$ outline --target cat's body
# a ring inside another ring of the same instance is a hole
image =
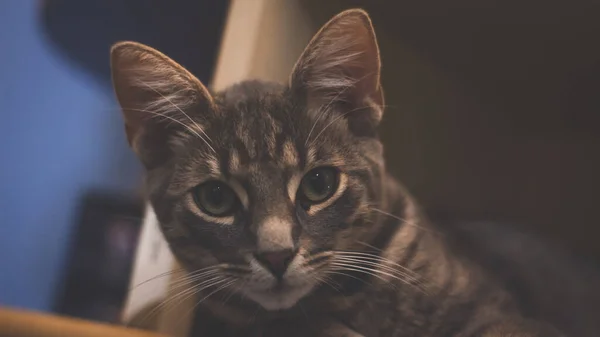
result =
[[[375,133],[383,113],[383,94],[379,84],[380,65],[377,45],[370,21],[363,11],[346,11],[330,21],[316,36],[301,57],[287,85],[251,81],[239,84],[213,95],[189,73],[162,54],[136,43],[121,43],[113,48],[113,75],[117,95],[124,112],[129,142],[147,169],[148,195],[170,248],[190,273],[189,281],[181,283],[184,296],[198,291],[200,336],[510,336],[561,336],[548,324],[542,323],[552,315],[528,315],[504,280],[460,248],[461,239],[429,223],[409,194],[384,171],[383,148]],[[569,328],[567,322],[556,327]]]

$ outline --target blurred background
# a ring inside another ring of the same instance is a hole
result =
[[[143,213],[140,168],[127,146],[120,115],[110,85],[108,51],[113,42],[133,39],[161,50],[217,89],[239,75],[284,81],[297,56],[315,31],[335,13],[347,8],[362,7],[371,14],[380,43],[387,108],[382,130],[390,170],[402,180],[434,217],[467,220],[492,220],[513,223],[561,244],[582,257],[600,263],[598,208],[600,185],[600,1],[578,0],[568,2],[533,0],[511,1],[459,0],[450,1],[252,0],[212,1],[206,0],[0,0],[0,159],[0,305],[66,314],[106,322],[116,322],[125,300]]]

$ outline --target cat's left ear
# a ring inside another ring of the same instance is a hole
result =
[[[196,119],[214,109],[214,101],[206,87],[195,77],[185,69],[167,56],[150,47],[134,42],[121,42],[114,45],[111,50],[111,62],[113,85],[119,103],[122,109],[128,141],[135,152],[145,165],[152,166],[165,161],[172,155],[171,140],[178,134],[189,132],[201,138],[203,133],[201,122]]]
[[[371,21],[367,13],[359,8],[342,12],[330,20],[313,38],[298,60],[290,78],[290,86],[293,91],[304,96],[309,106],[315,108],[324,105],[333,106],[337,104],[341,106],[352,129],[358,131],[368,129],[377,125],[382,118],[384,104],[383,91],[380,84],[380,73],[381,65],[378,45]]]

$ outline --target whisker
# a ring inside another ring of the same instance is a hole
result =
[[[220,284],[227,280],[226,279],[222,279],[217,281],[216,281],[205,286],[199,289],[197,288],[191,288],[192,292],[183,298],[180,299],[177,303],[173,303],[169,308],[165,308],[165,312],[172,310],[176,307],[181,303],[183,303],[194,296],[200,293],[204,290]],[[193,310],[188,310],[185,314],[180,317],[178,321],[179,322],[187,316],[194,310],[196,306],[195,306],[191,309]]]
[[[211,279],[202,282],[195,286],[189,287],[166,299],[162,301],[159,305],[152,309],[149,313],[144,316],[143,322],[153,316],[152,315],[156,314],[160,311],[165,310],[170,310],[179,303],[181,303],[202,290],[212,286],[216,283],[217,284],[224,280],[224,277],[218,276]]]
[[[195,270],[182,276],[171,284],[173,286],[177,286],[192,283],[190,281],[194,281],[218,272],[220,268],[224,267],[224,264],[218,264]]]
[[[356,256],[363,256],[368,257],[372,259],[376,259],[400,268],[407,273],[412,275],[419,280],[419,283],[425,284],[426,282],[422,277],[422,275],[407,267],[387,258],[385,258],[380,255],[373,254],[365,252],[347,251],[341,251],[345,254],[350,254]],[[383,252],[383,250],[363,241],[356,241],[356,242],[365,246],[373,249],[380,252]]]
[[[370,106],[365,106],[357,108],[356,108],[346,112],[335,118],[322,129],[313,140],[310,144],[314,144],[320,135],[329,127],[337,121],[342,118],[351,113],[359,110],[364,109],[370,108]],[[385,107],[384,105],[382,108]]]
[[[167,305],[168,304],[177,299],[196,290],[196,288],[192,287],[183,290],[174,295],[168,297],[162,301],[144,316],[140,321],[145,322],[153,316],[157,314],[163,310]]]
[[[405,283],[409,284],[416,287],[425,289],[425,284],[419,274],[410,269],[384,257],[364,252],[342,251],[329,251],[328,254],[319,254],[319,257],[323,257],[328,255],[333,254],[333,262],[339,262],[343,263],[352,262],[356,264],[361,265],[366,268],[367,266],[376,267],[384,270],[380,272],[386,274],[391,272],[396,279],[400,279]],[[377,271],[377,269],[369,268],[370,270]],[[327,265],[326,261],[323,265]],[[319,266],[313,267],[318,268]]]
[[[380,270],[364,266],[350,265],[345,262],[333,262],[332,265],[336,266],[341,267],[346,270],[349,270],[358,272],[362,272],[366,274],[370,275],[390,284],[395,287],[393,283],[377,274],[384,275],[400,281],[405,284],[411,286],[427,295],[427,291],[418,285],[413,284],[402,278],[396,275]]]
[[[353,109],[342,114],[336,117],[324,127],[323,128],[311,142],[311,144],[314,144],[320,135],[323,134],[324,131],[333,124],[340,119],[353,112],[358,110],[367,108],[369,107],[363,107],[359,108]]]
[[[426,283],[421,279],[390,267],[379,263],[358,259],[344,258],[340,258],[339,261],[345,263],[354,263],[356,267],[361,267],[387,275],[387,273],[392,273],[394,278],[401,281],[406,284],[414,287],[426,292],[428,287]]]
[[[373,285],[364,280],[350,274],[344,273],[340,271],[338,270],[340,269],[332,270],[328,269],[324,271],[325,274],[340,275],[346,277],[352,278],[361,282],[367,285]]]
[[[332,266],[341,267],[343,270],[359,272],[375,277],[393,286],[395,285],[388,280],[377,274],[377,272],[382,273],[380,274],[386,275],[393,278],[397,278],[394,275],[384,272],[379,271],[374,269],[360,266],[350,265],[346,263],[342,262],[332,262],[331,264]]]
[[[314,271],[316,271],[327,265],[327,263],[331,257],[335,254],[331,251],[325,251],[306,257],[302,264],[302,268],[310,268]]]
[[[179,111],[193,123],[197,129],[201,131],[202,133],[206,138],[200,137],[213,152],[216,152],[212,146],[207,142],[209,141],[213,142],[210,138],[198,124],[186,113],[180,107],[175,104],[167,97],[153,87],[144,82],[142,82],[143,84],[156,93],[169,103]]]
[[[334,262],[336,261],[345,262],[353,262],[359,264],[366,264],[371,266],[383,268],[383,269],[396,274],[397,276],[402,277],[407,281],[411,281],[420,286],[424,286],[425,282],[422,280],[422,276],[409,268],[398,263],[378,255],[365,252],[347,251],[328,251],[316,255],[316,258],[332,257]],[[313,266],[313,268],[317,269],[321,266]],[[327,266],[327,260],[322,264]]]
[[[305,147],[308,143],[311,135],[319,120],[325,113],[325,112],[329,111],[329,107],[344,93],[350,88],[354,88],[355,84],[368,77],[374,74],[374,72],[370,72],[357,79],[347,79],[352,83],[345,84],[344,88],[337,93],[324,107],[319,109],[321,112],[317,117],[310,130],[305,143]],[[317,136],[315,139],[319,137]],[[312,143],[314,143],[314,139],[313,141]]]
[[[180,320],[178,320],[177,324],[185,317],[189,315],[192,312],[205,300],[211,296],[237,282],[234,278],[233,280],[230,278],[226,278],[224,279],[218,283],[211,285],[211,287],[215,286],[224,282],[226,283],[224,284],[223,284],[213,291],[201,299],[190,309],[183,315],[181,316]],[[202,290],[209,288],[210,287],[206,287]]]
[[[308,144],[310,137],[316,126],[321,117],[326,113],[333,102],[335,102],[345,91],[354,86],[354,82],[353,84],[347,86],[343,89],[336,95],[323,107],[318,110],[321,112],[317,117],[310,130],[304,145],[306,146]]]
[[[138,109],[130,108],[123,108],[123,110],[127,110],[134,111],[149,113],[154,115],[168,119],[176,123],[181,125],[194,135],[200,138],[205,142],[206,142],[203,137],[188,125],[170,116],[163,114],[151,111],[151,110]],[[214,149],[207,143],[207,144],[214,152]]]
[[[320,277],[315,275],[315,276],[312,277],[319,282],[327,285],[338,292],[338,293],[342,294],[340,289],[331,283],[333,280],[326,276]]]
[[[176,288],[182,287],[193,283],[203,278],[209,277],[213,277],[214,274],[218,274],[218,270],[210,270],[200,275],[189,277],[185,277],[171,284],[171,287]]]
[[[372,210],[382,214],[393,218],[403,222],[404,223],[410,226],[424,230],[435,234],[444,235],[444,234],[434,229],[425,227],[409,221],[405,219],[390,213],[381,210],[376,208],[371,208]]]
[[[319,254],[315,256],[311,256],[309,259],[304,262],[303,266],[306,267],[310,267],[316,268],[320,267],[314,265],[321,263],[321,265],[324,263],[333,256],[333,252],[327,252],[327,254]]]
[[[157,279],[160,278],[172,275],[183,270],[182,268],[176,268],[178,269],[170,270],[170,271],[159,274],[152,277],[151,278],[141,282],[128,289],[129,292],[134,290],[139,287],[147,283]]]
[[[240,290],[245,286],[248,281],[246,280],[239,285],[239,286],[234,289],[230,291],[229,295],[223,300],[222,305],[224,307],[227,302],[233,295],[234,294]]]
[[[346,262],[355,262],[361,264],[366,264],[370,266],[382,268],[390,272],[397,273],[399,276],[404,277],[408,280],[415,282],[421,282],[416,276],[413,276],[406,272],[395,269],[380,262],[377,262],[370,260],[365,259],[361,257],[337,257],[336,260],[340,260]]]
[[[157,275],[136,285],[130,289],[129,288],[130,291],[157,278],[168,276],[185,270],[184,268],[177,268]],[[220,265],[214,265],[208,267],[202,268],[188,273],[181,278],[197,275],[200,273],[220,267]]]
[[[379,252],[383,252],[383,249],[379,248],[368,243],[363,241],[358,240],[358,241],[355,242],[363,245],[367,247],[375,250]]]
[[[352,83],[345,84],[344,88],[337,93],[324,107],[319,109],[321,112],[317,117],[310,130],[305,142],[305,146],[308,144],[310,137],[316,126],[318,121],[320,120],[321,116],[325,115],[325,113],[329,111],[329,107],[344,93],[350,88],[354,88],[355,84],[368,77],[374,74],[374,72],[369,72],[360,78],[351,80],[347,79]],[[325,129],[334,122],[329,124],[323,129]],[[386,107],[385,105],[381,106],[382,109]],[[313,144],[318,136],[312,141]],[[324,130],[319,133],[321,134]],[[336,120],[340,118],[339,116]],[[363,107],[358,109],[365,108]],[[356,111],[356,109],[352,111]],[[346,115],[347,113],[343,114]]]
[[[405,272],[411,274],[415,277],[421,276],[419,274],[409,268],[398,263],[392,260],[385,258],[381,256],[364,252],[348,251],[335,251],[338,256],[340,255],[348,257],[352,256],[353,257],[358,257],[371,258],[369,259],[385,262],[402,269]]]

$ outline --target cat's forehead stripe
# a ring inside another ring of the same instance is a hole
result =
[[[218,159],[212,156],[206,159],[206,163],[209,169],[211,175],[216,176],[220,176],[221,174],[220,164]]]
[[[291,140],[288,140],[284,142],[281,160],[285,166],[298,166],[299,162],[299,159],[298,152],[295,145],[294,144]]]
[[[230,151],[229,166],[229,172],[234,173],[234,172],[238,172],[241,168],[240,158],[238,150],[234,148]]]
[[[276,136],[282,132],[282,129],[278,122],[269,114],[265,112],[264,117],[264,121],[265,127],[264,134],[266,146],[266,150],[268,151],[269,157],[274,158],[276,149],[277,137]]]
[[[307,165],[308,166],[312,165],[316,160],[316,149],[312,146],[309,145],[309,147],[307,151],[307,155],[306,159]]]

